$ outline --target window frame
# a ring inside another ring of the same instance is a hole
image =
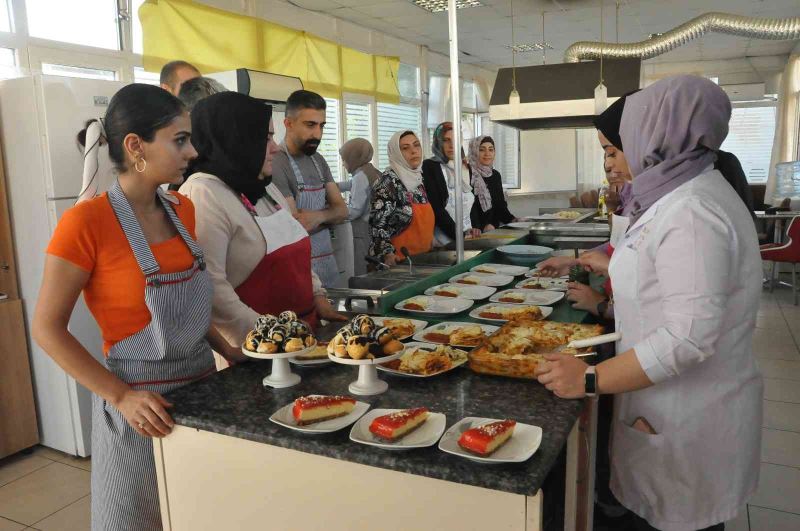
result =
[[[732,109],[753,108],[774,108],[776,113],[775,122],[775,130],[777,130],[779,120],[777,114],[779,110],[778,100],[770,98],[766,98],[762,100],[748,101],[737,101],[731,102]],[[751,182],[749,177],[746,173],[745,176],[749,185],[765,185],[769,180],[769,176],[774,170],[771,165],[772,159],[771,161],[772,149],[770,152],[770,161],[767,166],[766,170],[766,178],[764,181],[756,182]],[[774,138],[772,143],[774,147]]]

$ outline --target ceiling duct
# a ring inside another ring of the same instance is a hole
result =
[[[564,63],[576,63],[582,60],[599,59],[601,55],[607,59],[648,59],[661,55],[704,35],[709,32],[714,32],[757,39],[776,40],[790,40],[800,38],[800,17],[784,18],[756,18],[716,12],[704,14],[662,34],[653,35],[651,39],[641,42],[620,44],[580,41],[573,44],[565,51]]]
[[[592,62],[569,63],[523,67],[516,67],[516,85],[520,98],[520,103],[509,103],[509,97],[512,87],[512,68],[502,68],[498,72],[490,102],[490,119],[522,130],[585,127],[591,127],[595,109],[594,90],[600,78],[600,64],[597,60]],[[621,96],[639,88],[641,64],[639,59],[604,60],[603,71],[604,83],[607,87],[608,103],[612,103]]]

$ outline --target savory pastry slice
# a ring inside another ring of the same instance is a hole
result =
[[[449,337],[449,344],[463,346],[476,346],[487,336],[480,325],[470,325],[457,328]]]
[[[383,326],[388,328],[393,334],[395,338],[404,338],[413,335],[416,329],[413,323],[409,319],[399,318],[386,318],[383,322]]]
[[[422,425],[427,419],[429,415],[428,409],[424,407],[398,411],[390,414],[377,417],[373,420],[369,427],[370,432],[377,437],[390,441],[395,441],[407,435]]]
[[[491,274],[496,274],[498,273],[497,269],[494,268],[489,266],[483,265],[477,267],[474,271],[477,272]]]
[[[355,406],[355,400],[349,397],[341,396],[310,395],[302,397],[296,399],[292,410],[293,416],[298,425],[302,426],[343,416],[352,412]]]
[[[466,450],[481,456],[489,456],[507,442],[513,434],[517,421],[508,419],[507,420],[497,421],[465,431],[458,440],[458,444]]]
[[[442,286],[435,291],[434,295],[453,298],[461,296],[461,290],[451,286]]]
[[[421,311],[425,311],[428,306],[428,299],[421,297],[415,297],[408,300],[404,303],[403,308],[407,310]]]
[[[458,283],[472,285],[479,285],[480,283],[480,278],[476,276],[472,275],[468,275],[457,280]]]
[[[312,350],[306,353],[297,356],[296,359],[301,360],[311,360],[322,359],[327,358],[328,351],[328,347],[329,343],[318,343],[316,347]]]
[[[516,292],[509,292],[504,294],[499,298],[499,302],[508,303],[523,303],[527,300],[524,294]]]

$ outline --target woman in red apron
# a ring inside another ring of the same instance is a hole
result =
[[[199,102],[192,111],[193,143],[199,154],[191,167],[191,175],[179,190],[190,197],[196,206],[197,232],[214,286],[212,322],[229,343],[241,345],[260,314],[277,314],[285,310],[291,310],[315,328],[320,318],[344,320],[332,309],[319,280],[311,270],[311,243],[308,234],[292,216],[283,196],[271,182],[272,158],[279,148],[273,139],[272,108],[251,97],[233,91],[213,95]]]
[[[411,131],[401,131],[394,134],[390,139],[387,146],[390,168],[374,186],[370,216],[370,231],[371,235],[370,254],[388,265],[393,265],[404,258],[403,247],[411,256],[429,251],[433,244],[435,218],[422,181],[422,150],[418,137]]]
[[[111,99],[101,136],[106,142],[120,177],[107,194],[87,199],[64,213],[48,247],[44,275],[33,327],[34,338],[64,370],[93,392],[92,428],[92,530],[126,529],[155,530],[162,529],[151,437],[161,437],[170,433],[173,422],[167,410],[171,404],[161,395],[215,371],[211,348],[231,354],[239,348],[224,343],[216,332],[209,333],[212,286],[205,267],[203,252],[195,240],[192,202],[178,194],[162,192],[160,186],[179,181],[190,159],[197,155],[189,140],[191,132],[189,117],[180,101],[159,87],[135,84],[123,88]],[[68,331],[70,316],[81,291],[103,334],[105,359],[100,364]],[[103,126],[98,120],[91,127],[102,130]]]

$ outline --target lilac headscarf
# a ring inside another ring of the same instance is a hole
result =
[[[622,213],[630,218],[632,224],[651,206],[662,197],[697,176],[716,161],[716,153],[728,133],[728,124],[731,114],[731,103],[725,92],[717,85],[706,78],[688,75],[667,77],[626,99],[620,129],[620,134],[629,166],[634,179],[631,188],[631,196]]]

